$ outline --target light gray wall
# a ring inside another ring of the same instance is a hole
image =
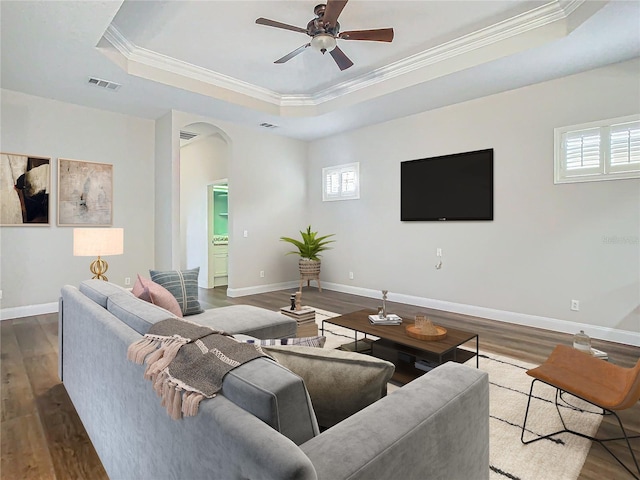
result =
[[[632,61],[380,124],[310,143],[309,152],[309,219],[322,234],[336,233],[336,247],[323,256],[323,279],[348,292],[351,287],[372,291],[387,289],[392,293],[428,300],[422,304],[466,305],[640,333],[640,260],[638,240],[640,231],[640,179],[560,185],[553,184],[553,128],[637,113],[640,103],[640,63]],[[400,161],[481,149],[495,149],[495,220],[491,222],[400,222]],[[361,200],[321,202],[321,170],[324,166],[360,161]],[[442,248],[444,266],[436,270],[436,248]],[[580,312],[569,311],[572,298],[580,301]],[[608,238],[627,239],[609,244]],[[354,271],[354,280],[347,278]]]
[[[229,219],[230,235],[229,252],[230,289],[234,295],[249,287],[271,285],[298,279],[297,259],[284,254],[289,250],[279,237],[297,232],[306,224],[306,149],[306,143],[262,133],[251,141],[233,142],[234,157],[229,166]],[[265,278],[258,277],[260,270],[265,272]],[[248,236],[243,237],[246,229]]]
[[[155,121],[155,174],[154,179],[155,207],[153,211],[155,219],[155,246],[154,267],[158,269],[169,269],[179,267],[177,256],[179,251],[176,246],[176,239],[179,240],[179,229],[174,235],[172,228],[175,222],[179,220],[179,212],[174,207],[175,195],[179,195],[179,188],[174,187],[177,182],[179,186],[179,163],[175,162],[175,154],[179,155],[179,137],[174,138],[179,134],[173,130],[173,117],[171,111]],[[178,177],[173,178],[177,169]],[[176,207],[179,209],[179,200]]]
[[[136,272],[141,272],[153,265],[154,245],[154,122],[123,115],[36,97],[2,89],[1,102],[1,147],[3,152],[8,152],[51,157],[50,226],[1,227],[0,231],[1,241],[0,280],[3,296],[1,303],[3,309],[56,302],[63,284],[78,284],[82,279],[90,278],[89,265],[93,258],[73,256],[73,227],[57,227],[57,191],[58,157],[113,164],[114,185],[113,210],[113,226],[124,228],[124,255],[104,258],[109,262],[108,278],[121,286],[128,275],[134,281]]]

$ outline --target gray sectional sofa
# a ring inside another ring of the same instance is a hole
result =
[[[172,316],[167,311],[141,300],[114,284],[93,280],[83,282],[79,288],[64,286],[61,291],[59,315],[60,362],[58,372],[105,468],[111,479],[280,479],[489,479],[489,399],[487,374],[466,366],[448,362],[320,433],[314,409],[303,379],[273,360],[262,357],[239,366],[226,375],[220,395],[202,402],[197,416],[172,421],[143,374],[144,366],[127,361],[127,349],[155,322]],[[257,338],[281,338],[295,335],[296,322],[278,313],[248,306],[235,306],[212,309],[187,319],[236,334],[244,333]]]

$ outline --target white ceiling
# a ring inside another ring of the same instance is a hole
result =
[[[415,1],[350,0],[340,16],[341,31],[393,27],[396,34],[392,43],[338,40],[338,44],[355,65],[341,72],[331,58],[309,48],[283,65],[272,62],[309,41],[306,34],[254,24],[259,16],[303,28],[314,17],[313,8],[319,0],[256,1],[0,1],[1,88],[148,118],[158,118],[173,109],[236,122],[254,128],[265,122],[278,126],[272,132],[307,140],[543,81],[640,56],[640,0],[585,1],[581,0],[526,1],[502,0],[431,0]],[[87,85],[90,76],[122,84],[118,91],[108,91]]]

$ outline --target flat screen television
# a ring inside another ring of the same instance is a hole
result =
[[[401,221],[493,221],[493,149],[481,150],[401,162]]]

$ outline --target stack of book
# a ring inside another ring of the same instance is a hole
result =
[[[402,324],[402,318],[397,315],[388,313],[386,317],[381,317],[378,315],[369,315],[369,319],[371,324],[376,325],[398,325]]]
[[[299,310],[293,310],[289,307],[282,307],[280,310],[281,313],[295,319],[299,322],[304,322],[315,321],[315,311],[313,308],[304,306]]]
[[[310,307],[303,307],[299,310],[291,310],[290,307],[281,307],[280,313],[295,319],[297,323],[297,337],[317,336],[318,332],[317,325],[315,321],[315,310]]]

